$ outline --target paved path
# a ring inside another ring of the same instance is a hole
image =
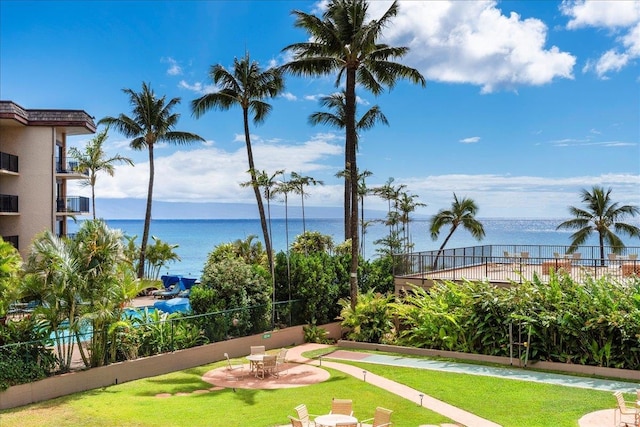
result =
[[[492,367],[454,362],[446,362],[396,356],[373,354],[353,351],[337,350],[330,354],[331,359],[357,360],[363,362],[452,372],[488,376],[527,381],[541,382],[572,387],[585,388],[603,391],[621,391],[634,394],[640,388],[640,384],[626,382],[580,377],[518,369]],[[319,344],[305,344],[289,350],[288,359],[294,362],[326,366],[346,373],[392,392],[427,408],[454,420],[458,425],[478,427],[500,427],[495,423],[431,397],[419,391],[374,374],[353,366],[325,360],[311,360],[303,357],[301,353],[327,347]],[[613,424],[614,409],[608,409],[587,414],[578,421],[579,427],[599,427]],[[616,403],[612,397],[612,406]]]
[[[394,393],[400,396],[419,404],[421,400],[420,395],[423,395],[422,400],[422,406],[447,417],[453,420],[460,425],[464,426],[483,427],[500,427],[500,425],[477,416],[473,414],[426,395],[419,391],[366,371],[366,378],[367,382]],[[364,378],[363,369],[337,362],[332,362],[324,360],[312,360],[302,357],[303,352],[319,349],[327,346],[316,344],[306,344],[290,349],[286,358],[292,362],[313,364],[325,366],[337,370],[344,372],[357,378]]]

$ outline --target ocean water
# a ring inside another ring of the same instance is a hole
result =
[[[208,255],[218,244],[232,242],[238,239],[244,239],[251,235],[257,236],[255,240],[263,241],[260,221],[256,219],[207,219],[205,220],[153,220],[150,227],[150,236],[154,236],[170,244],[179,245],[175,250],[182,260],[167,265],[161,273],[178,274],[190,277],[199,277]],[[566,219],[479,219],[483,224],[486,235],[482,241],[477,241],[465,229],[457,229],[445,247],[452,248],[482,245],[569,245],[572,231],[555,229],[560,223]],[[273,246],[276,252],[283,251],[303,232],[303,223],[301,219],[291,219],[286,223],[284,219],[273,219],[271,222]],[[428,220],[414,220],[408,225],[415,251],[438,250],[449,231],[448,227],[443,228],[437,241],[433,241],[430,236]],[[339,219],[306,219],[305,226],[306,231],[316,231],[332,237],[336,245],[343,241],[343,221]],[[365,244],[364,257],[370,259],[377,257],[376,246],[373,242],[388,235],[388,230],[382,223],[373,223],[367,230],[364,239]],[[144,224],[144,220],[106,220],[109,227],[122,230],[125,235],[138,236],[136,243],[140,243]],[[640,240],[621,236],[626,246],[640,246]],[[69,223],[69,232],[74,233],[80,226],[82,221]],[[598,239],[596,233],[584,244],[598,246]],[[627,221],[639,227],[639,221]]]

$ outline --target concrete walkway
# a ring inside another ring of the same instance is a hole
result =
[[[519,369],[500,368],[453,362],[445,362],[414,358],[366,353],[354,351],[336,350],[330,354],[330,358],[406,367],[497,377],[517,380],[548,383],[558,385],[604,391],[621,391],[627,393],[634,393],[640,388],[640,384],[618,381],[589,378]],[[329,347],[321,344],[305,344],[289,350],[288,359],[293,362],[325,366],[341,371],[403,397],[455,421],[457,425],[477,427],[498,427],[500,425],[431,397],[419,391],[353,366],[325,360],[311,360],[303,357],[301,353]],[[584,415],[577,424],[581,427],[599,427],[613,424],[614,409],[607,409]],[[616,403],[612,397],[612,407]]]
[[[419,391],[366,371],[366,381],[370,383],[419,404],[422,400],[422,406],[449,418],[455,421],[459,425],[477,427],[500,427],[500,425],[482,418],[427,395]],[[340,363],[323,360],[311,360],[303,357],[301,353],[327,347],[328,346],[317,344],[305,344],[290,349],[287,356],[287,360],[298,363],[304,363],[325,366],[348,374],[356,378],[365,378],[362,369],[353,366]]]

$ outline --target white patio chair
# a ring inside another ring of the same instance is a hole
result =
[[[244,376],[244,366],[241,362],[232,361],[229,357],[228,353],[225,352],[224,355],[227,361],[227,368],[226,366],[227,373],[227,379],[233,379],[238,380]]]

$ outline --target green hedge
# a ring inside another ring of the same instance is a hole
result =
[[[518,331],[522,331],[522,340],[526,340],[530,330],[529,359],[628,369],[640,369],[640,279],[588,278],[580,282],[574,281],[568,276],[551,276],[549,283],[543,283],[537,279],[505,288],[486,283],[471,282],[459,283],[445,282],[437,284],[428,291],[416,288],[401,299],[389,304],[389,310],[370,310],[380,305],[370,300],[355,313],[343,309],[344,326],[358,329],[352,336],[376,338],[378,342],[489,355],[508,356],[510,349],[509,329],[511,325],[517,342]],[[387,331],[379,325],[389,325]],[[385,299],[384,294],[374,298]],[[375,331],[364,330],[374,327]]]

